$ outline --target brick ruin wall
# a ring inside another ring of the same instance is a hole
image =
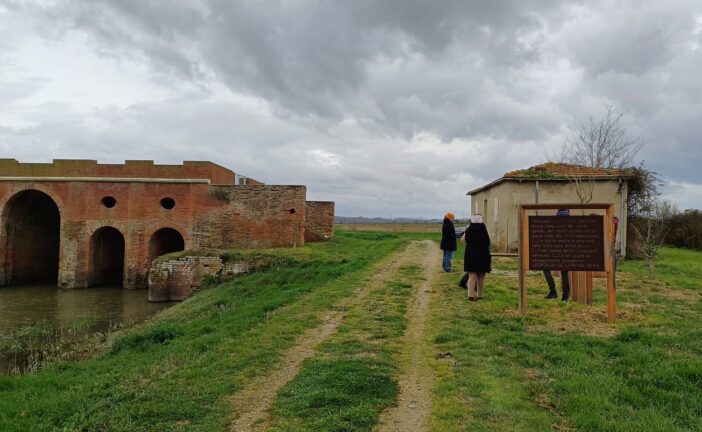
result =
[[[304,235],[305,242],[323,241],[332,238],[334,233],[334,219],[335,203],[327,201],[306,201],[306,208],[305,231]]]
[[[148,300],[161,302],[166,301],[178,301],[187,298],[200,288],[204,280],[209,277],[216,277],[222,269],[222,259],[217,257],[189,256],[185,258],[162,261],[156,260],[149,270],[148,279]]]
[[[219,282],[228,280],[239,274],[255,270],[269,265],[268,260],[262,259],[223,261],[221,257],[198,256],[188,256],[175,259],[156,260],[149,270],[148,281],[148,301],[179,301],[187,298],[200,289],[205,281],[209,278]]]
[[[206,183],[172,182],[55,181],[0,180],[0,213],[3,219],[0,229],[0,285],[12,284],[17,273],[35,271],[28,262],[43,260],[39,251],[28,249],[18,244],[30,240],[42,249],[53,250],[55,244],[52,232],[58,230],[60,241],[58,248],[58,285],[65,288],[87,287],[96,276],[90,272],[95,266],[95,249],[102,245],[94,238],[108,226],[113,236],[123,237],[124,256],[122,285],[126,288],[146,288],[152,237],[163,228],[169,228],[182,235],[182,247],[186,249],[221,248],[253,248],[303,245],[306,208],[306,188],[302,186],[270,186],[266,185],[228,186],[212,186]],[[56,224],[32,211],[36,202],[46,203],[42,196],[55,203],[60,221]],[[175,205],[171,210],[160,205],[163,198],[171,198]],[[105,197],[113,197],[116,203],[110,208],[103,203]],[[20,230],[32,231],[37,238],[33,240]],[[13,232],[8,232],[8,218],[12,218]]]

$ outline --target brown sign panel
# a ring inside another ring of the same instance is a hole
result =
[[[529,270],[593,271],[605,271],[604,258],[604,229],[602,216],[529,216],[528,230],[529,242]]]

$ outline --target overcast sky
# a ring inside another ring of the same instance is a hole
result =
[[[572,126],[602,112],[606,102],[625,113],[624,122],[631,132],[650,140],[638,157],[667,180],[666,196],[683,208],[702,208],[702,0],[537,1],[533,0],[352,0],[247,0],[68,0],[31,2],[0,0],[0,157],[41,163],[56,158],[84,158],[113,163],[131,159],[152,159],[159,163],[179,163],[185,160],[209,160],[270,184],[306,184],[310,200],[336,200],[337,215],[440,217],[448,209],[460,216],[469,214],[466,191],[501,177],[502,173],[540,163],[559,150]]]

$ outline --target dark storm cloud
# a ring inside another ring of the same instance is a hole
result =
[[[539,49],[523,40],[542,29],[549,15],[557,15],[559,2],[530,1],[492,2],[357,1],[351,2],[284,1],[268,2],[239,1],[177,2],[121,1],[60,2],[50,7],[14,5],[15,9],[52,22],[53,29],[76,29],[88,32],[106,52],[117,53],[140,52],[160,66],[166,66],[190,78],[203,80],[203,70],[210,71],[233,89],[263,97],[296,116],[310,115],[335,120],[348,116],[360,116],[392,128],[389,132],[406,134],[415,126],[448,137],[499,133],[537,138],[542,132],[541,127],[529,127],[531,118],[503,111],[504,105],[485,93],[494,91],[507,95],[508,89],[490,88],[492,79],[515,79],[521,65],[540,61]],[[377,99],[374,87],[369,87],[378,66],[398,64],[393,77],[394,89]],[[488,102],[478,117],[462,115],[479,107],[479,101]],[[420,83],[427,73],[439,79]],[[377,111],[365,111],[372,104]],[[550,11],[540,17],[538,11]]]
[[[639,157],[661,174],[682,183],[702,183],[702,115],[699,109],[702,93],[702,4],[696,0],[650,1],[473,1],[369,0],[329,2],[308,0],[244,1],[69,0],[37,4],[5,1],[7,10],[34,22],[35,31],[54,39],[73,33],[85,34],[100,55],[149,63],[154,82],[173,87],[173,96],[165,102],[142,103],[128,111],[101,110],[95,115],[103,126],[95,136],[77,130],[92,127],[76,112],[76,127],[54,125],[68,143],[74,134],[103,142],[143,141],[149,153],[185,158],[200,157],[221,160],[222,150],[235,143],[239,158],[231,157],[231,166],[267,181],[288,182],[298,178],[330,198],[337,193],[348,208],[367,213],[377,206],[363,203],[368,196],[389,208],[399,209],[411,194],[419,202],[446,198],[499,177],[504,172],[540,162],[561,145],[571,126],[601,112],[605,101],[621,110],[632,133],[650,139]],[[256,116],[222,93],[240,95],[261,100],[266,108]],[[30,129],[11,128],[5,137],[50,135],[47,123]],[[196,99],[180,90],[184,82],[199,90]],[[133,128],[133,136],[116,127],[126,120]],[[158,140],[173,141],[175,150],[169,153]],[[261,161],[277,165],[273,173]]]

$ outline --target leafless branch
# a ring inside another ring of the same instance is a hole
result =
[[[609,104],[605,104],[605,112],[602,118],[589,117],[587,122],[579,124],[576,128],[571,129],[571,135],[567,140],[560,159],[564,162],[598,168],[624,168],[632,165],[637,154],[647,141],[642,137],[630,135],[622,121],[623,113],[617,111],[615,107]]]

